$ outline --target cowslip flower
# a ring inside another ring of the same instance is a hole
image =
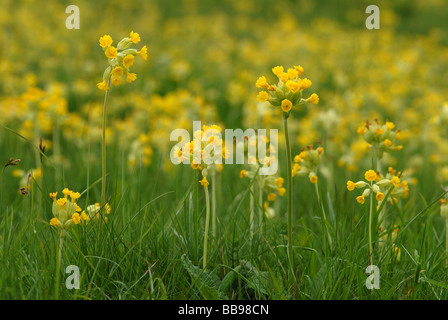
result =
[[[262,227],[264,217],[271,218],[275,216],[275,210],[269,207],[269,203],[273,202],[277,199],[277,195],[281,197],[285,196],[286,190],[283,186],[285,179],[274,174],[264,175],[260,174],[261,170],[268,170],[270,166],[276,166],[278,162],[277,155],[277,151],[273,144],[271,144],[269,138],[263,135],[254,135],[237,144],[236,148],[244,151],[244,157],[247,158],[247,168],[240,171],[239,178],[246,178],[252,181],[250,196],[250,215],[249,219],[250,227],[250,236],[253,237],[255,229],[255,207],[258,207],[258,213],[259,233],[264,232]],[[267,150],[265,156],[258,158],[256,155],[259,149]],[[263,200],[266,194],[266,202]]]
[[[99,90],[107,91],[111,90],[109,86],[111,82],[115,86],[120,86],[123,82],[123,75],[127,83],[132,83],[137,77],[136,73],[131,73],[129,68],[134,64],[135,56],[138,55],[144,60],[146,60],[148,56],[147,51],[147,47],[145,46],[139,51],[130,47],[134,44],[138,44],[141,40],[139,34],[131,31],[129,37],[125,37],[118,43],[116,47],[112,46],[113,41],[111,35],[105,35],[100,38],[99,45],[103,48],[105,55],[108,59],[109,66],[105,70],[103,74],[103,81],[96,84]]]
[[[87,210],[85,210],[81,212],[81,216],[82,220],[86,220],[86,222],[88,222],[94,219],[100,219],[100,215],[99,213],[101,209],[100,203],[93,203],[95,204],[88,205],[86,209]],[[111,211],[111,207],[107,202],[104,207],[104,212],[105,210],[106,215],[109,215]],[[104,217],[104,222],[107,222],[108,217]]]
[[[305,99],[303,97],[303,91],[311,87],[312,83],[308,78],[301,79],[300,76],[303,72],[303,68],[300,66],[295,66],[286,70],[281,66],[277,66],[272,69],[272,72],[278,77],[278,83],[273,85],[269,84],[265,76],[260,76],[256,82],[256,88],[266,89],[259,92],[257,96],[258,101],[263,102],[267,101],[275,107],[281,107],[283,113],[288,116],[292,108],[301,106],[306,103],[317,104],[319,101],[319,96],[314,92],[309,98]]]
[[[99,41],[100,45],[102,48],[106,48],[110,46],[113,42],[113,41],[110,35],[105,35],[102,37],[100,37]]]
[[[313,145],[309,145],[306,149],[302,149],[300,153],[294,157],[294,165],[292,168],[290,175],[291,178],[297,175],[302,176],[308,176],[309,181],[314,185],[316,196],[318,203],[321,203],[321,199],[318,182],[319,180],[317,174],[321,159],[324,152],[324,148],[320,146],[320,141],[319,143],[319,147],[315,149]],[[329,246],[332,247],[332,238],[329,229],[325,227],[328,239]],[[328,221],[327,218],[324,206],[321,204],[321,209],[322,217],[324,221]]]
[[[130,36],[130,40],[134,43],[136,44],[140,42],[141,41],[140,37],[138,33],[133,33],[135,32],[131,31]]]
[[[276,66],[271,70],[278,79],[278,83],[273,85],[268,83],[265,77],[260,77],[256,83],[256,87],[264,89],[258,93],[257,97],[260,102],[268,101],[273,107],[280,107],[282,111],[283,125],[285,137],[288,179],[288,219],[288,248],[289,270],[291,277],[295,273],[293,248],[292,223],[292,205],[293,189],[291,171],[292,171],[291,150],[291,146],[289,141],[288,118],[293,107],[299,107],[308,102],[313,103],[318,103],[318,96],[316,95],[307,99],[303,99],[303,90],[307,89],[312,86],[310,79],[301,79],[300,76],[303,72],[302,66],[297,66],[290,68],[285,72],[283,66]],[[311,181],[318,182],[314,176]]]
[[[409,182],[408,184],[409,176],[409,172],[405,170],[402,172],[397,172],[391,167],[388,168],[388,172],[383,178],[383,175],[379,175],[378,179],[381,180],[385,179],[390,181],[390,183],[393,187],[393,188],[390,194],[390,200],[391,204],[396,204],[399,198],[406,198],[409,194]]]
[[[57,192],[53,193],[50,193],[50,197],[53,199],[52,212],[54,216],[50,221],[50,225],[54,226],[59,230],[61,234],[64,234],[66,230],[77,224],[81,223],[81,217],[79,213],[83,210],[77,205],[76,200],[80,198],[81,194],[77,192],[72,191],[65,187],[62,192],[64,197],[57,199]]]
[[[302,176],[308,176],[310,182],[314,184],[318,182],[317,172],[324,150],[324,148],[320,146],[316,149],[314,149],[314,146],[310,145],[306,149],[302,149],[301,153],[294,157],[294,165],[291,173],[292,177],[297,175]]]
[[[365,204],[365,198],[369,197],[373,193],[375,193],[375,197],[378,202],[383,201],[385,197],[384,193],[385,188],[392,186],[393,188],[393,183],[391,179],[380,179],[380,176],[375,171],[370,169],[371,170],[366,171],[364,175],[366,181],[359,181],[355,183],[351,180],[347,181],[347,190],[352,191],[355,189],[364,189],[362,195],[357,197],[357,202],[361,204]]]
[[[401,145],[397,145],[396,143],[400,138],[400,129],[395,129],[395,125],[393,122],[387,121],[382,125],[377,119],[372,123],[366,121],[365,125],[357,129],[358,134],[362,135],[364,139],[368,144],[369,149],[373,150],[375,156],[380,160],[382,159],[385,152],[389,153],[396,150],[400,150],[404,147]]]
[[[373,204],[374,194],[377,201],[378,201],[378,205],[376,210],[379,211],[381,207],[381,203],[384,201],[385,197],[386,189],[390,187],[394,187],[391,179],[386,179],[381,177],[381,175],[373,170],[367,170],[364,175],[366,181],[360,181],[356,182],[350,181],[347,182],[347,189],[352,192],[355,188],[364,189],[361,195],[357,196],[356,200],[359,204],[364,205],[366,198],[370,197],[370,205],[368,222],[369,244],[369,249],[370,263],[373,264],[373,253],[372,234],[373,212]]]
[[[216,235],[216,175],[223,170],[222,159],[227,159],[230,155],[224,144],[221,134],[222,128],[217,125],[206,126],[205,124],[202,128],[193,132],[193,140],[184,144],[181,149],[176,145],[172,150],[172,161],[179,163],[189,163],[193,170],[200,170],[203,179],[198,181],[204,188],[206,196],[205,205],[206,203],[206,220],[208,221],[211,213],[212,236]],[[204,255],[203,268],[206,269],[206,258],[208,230],[208,223],[206,223],[206,236],[204,239]],[[211,190],[211,201],[210,200],[209,185]],[[195,183],[198,178],[195,175]],[[210,209],[211,202],[211,210]]]

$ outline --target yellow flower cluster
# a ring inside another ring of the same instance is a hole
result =
[[[394,188],[391,192],[391,203],[397,203],[397,197],[401,196],[406,197],[409,192],[407,181],[403,180],[402,182],[399,176],[401,174],[395,175],[395,171],[391,168],[389,168],[389,172],[384,178],[380,173],[370,169],[371,170],[366,171],[364,176],[366,181],[359,181],[355,183],[351,180],[347,181],[347,189],[352,192],[355,188],[360,189],[365,188],[362,194],[356,198],[357,202],[361,204],[365,204],[365,198],[370,196],[374,192],[376,200],[380,203],[385,199],[385,193],[387,193],[389,187]]]
[[[230,155],[223,142],[221,135],[222,128],[217,125],[212,125],[210,126],[204,125],[202,130],[195,131],[193,135],[193,140],[185,144],[180,148],[176,146],[173,150],[173,156],[179,164],[185,160],[188,160],[194,170],[200,169],[204,178],[199,182],[206,187],[210,184],[207,178],[208,173],[212,175],[222,171],[224,165],[215,163],[215,162],[223,159],[227,159]]]
[[[389,167],[388,172],[384,178],[390,180],[393,186],[390,196],[391,196],[390,201],[392,203],[397,203],[398,198],[407,198],[409,194],[409,179],[408,175],[406,171],[402,172],[398,172],[391,167]],[[381,174],[380,179],[383,179],[383,176]]]
[[[293,106],[299,106],[308,102],[316,105],[319,101],[318,95],[314,93],[307,99],[303,99],[303,90],[310,88],[312,83],[308,78],[301,79],[300,76],[304,71],[301,66],[294,66],[294,68],[289,68],[285,73],[283,66],[277,66],[272,69],[272,72],[278,77],[278,83],[273,85],[269,84],[265,76],[260,76],[256,82],[256,88],[266,89],[259,92],[257,96],[258,101],[263,102],[269,101],[268,102],[275,107],[281,107],[281,110],[288,115]]]
[[[317,175],[318,167],[321,161],[321,157],[324,151],[324,149],[320,146],[316,149],[313,148],[315,147],[311,145],[307,147],[307,150],[303,149],[300,154],[296,155],[294,158],[294,163],[292,169],[292,173],[291,173],[293,177],[297,175],[304,176],[308,175],[309,179],[311,183],[317,183],[318,179]]]
[[[390,152],[396,150],[400,150],[404,147],[401,145],[395,145],[396,141],[400,139],[400,129],[394,130],[395,126],[393,122],[388,121],[387,120],[385,124],[381,124],[376,118],[373,124],[366,120],[365,126],[358,128],[357,132],[362,135],[365,141],[369,144],[369,148],[373,148],[374,153],[378,159],[382,159],[384,152]]]
[[[76,201],[81,195],[80,193],[72,191],[65,187],[62,192],[64,197],[57,199],[57,192],[50,193],[50,197],[53,199],[52,212],[54,216],[50,221],[50,225],[55,227],[62,231],[67,230],[74,225],[81,223],[82,220],[88,220],[88,217],[77,204]]]
[[[283,186],[284,182],[284,178],[273,175],[257,175],[255,179],[256,179],[256,184],[259,188],[267,193],[267,200],[271,202],[276,199],[276,194],[273,192],[277,192],[281,197],[285,194],[286,190]],[[239,176],[241,178],[246,178],[253,179],[258,171],[253,169],[252,165],[249,171],[245,169],[241,170]]]
[[[138,44],[141,40],[139,34],[131,31],[129,37],[125,37],[118,43],[117,47],[112,46],[113,40],[110,35],[104,35],[99,40],[99,45],[103,48],[105,55],[109,60],[109,65],[104,72],[103,77],[103,81],[97,84],[97,87],[101,90],[108,91],[110,82],[115,86],[117,86],[123,83],[123,76],[126,75],[126,82],[131,83],[136,80],[137,76],[135,73],[131,73],[129,69],[134,63],[134,58],[137,54],[144,60],[146,60],[148,56],[147,51],[147,47],[144,45],[140,51],[130,48],[134,44]]]
[[[85,220],[89,221],[92,219],[98,219],[99,217],[99,212],[101,208],[100,204],[98,203],[94,203],[96,204],[89,205],[83,213],[84,215],[85,213],[86,218]],[[111,208],[109,204],[107,202],[105,205],[105,212],[108,216],[110,214],[111,210]],[[108,218],[109,217],[104,217],[104,221],[107,222]]]
[[[272,165],[278,165],[277,151],[273,145],[269,143],[269,138],[263,135],[256,135],[238,143],[236,147],[237,149],[244,149],[245,161],[247,168],[240,171],[239,176],[241,178],[255,179],[254,186],[258,192],[259,202],[259,206],[263,205],[263,210],[264,214],[267,218],[271,218],[275,216],[275,210],[270,206],[270,202],[274,202],[277,198],[277,195],[283,197],[287,190],[283,187],[284,179],[275,174],[271,175],[261,175],[260,172],[261,168],[266,168]],[[258,152],[259,148],[266,148],[266,156],[260,160],[251,152]],[[263,202],[264,194],[266,194],[266,201]]]

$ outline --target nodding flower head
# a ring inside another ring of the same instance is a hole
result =
[[[210,126],[204,125],[202,130],[198,130],[193,133],[193,141],[188,142],[183,145],[182,148],[174,147],[173,150],[172,159],[178,163],[188,160],[194,170],[201,170],[203,177],[203,179],[199,182],[206,187],[210,184],[206,177],[209,175],[213,176],[222,171],[224,166],[220,162],[223,158],[225,159],[229,158],[230,154],[228,150],[226,149],[224,141],[221,136],[222,128],[217,125],[212,125]]]
[[[384,153],[387,152],[389,153],[396,150],[400,150],[404,147],[401,145],[397,145],[397,142],[400,138],[400,129],[395,129],[395,125],[393,122],[387,121],[382,125],[377,119],[372,123],[366,120],[366,124],[358,129],[357,132],[362,135],[365,141],[369,144],[369,148],[372,148],[374,152],[378,159],[382,159]]]
[[[66,230],[75,225],[80,223],[83,219],[81,213],[82,210],[75,201],[80,198],[81,194],[77,192],[70,191],[68,188],[64,188],[63,193],[64,197],[58,199],[57,196],[58,192],[50,193],[50,197],[53,199],[52,212],[54,217],[50,221],[50,225],[54,226],[60,230]]]
[[[398,172],[391,167],[388,168],[388,173],[384,176],[380,174],[378,177],[379,182],[376,183],[382,187],[384,186],[389,187],[393,186],[390,196],[390,202],[393,204],[397,202],[399,198],[406,198],[409,194],[409,185],[408,181],[410,181],[409,174],[408,170],[404,170],[403,172]]]
[[[303,91],[311,87],[312,84],[310,80],[306,78],[303,79],[299,77],[303,72],[303,68],[300,66],[295,66],[286,70],[281,66],[276,66],[271,70],[278,79],[278,83],[272,85],[267,82],[267,78],[264,76],[259,77],[255,84],[257,88],[264,89],[258,93],[257,98],[259,102],[268,102],[275,107],[281,107],[282,110],[285,117],[288,117],[290,112],[293,107],[298,107],[307,103],[316,104],[319,102],[319,98],[317,94],[313,93],[309,98],[305,99],[303,97]]]
[[[125,81],[131,83],[136,80],[137,76],[135,73],[131,73],[129,68],[134,64],[134,58],[137,54],[144,60],[146,60],[148,56],[147,51],[147,47],[143,46],[140,51],[130,47],[134,44],[138,44],[141,40],[139,34],[132,31],[129,36],[122,39],[117,45],[117,47],[112,46],[113,40],[110,35],[104,35],[99,40],[99,45],[103,48],[105,56],[108,58],[109,65],[103,73],[103,81],[97,84],[98,89],[108,91],[111,82],[116,87]]]
[[[401,174],[399,171],[398,175],[395,175],[396,171],[390,167],[388,173],[385,177],[371,169],[365,172],[364,176],[366,181],[362,181],[354,182],[349,180],[346,185],[348,190],[352,191],[355,189],[364,189],[362,195],[357,197],[357,201],[361,204],[364,204],[364,199],[374,192],[376,200],[380,203],[385,199],[386,195],[392,187],[390,194],[390,200],[392,204],[396,203],[398,197],[406,197],[409,193],[408,184],[406,180],[400,179]]]
[[[318,169],[324,149],[320,146],[316,149],[311,145],[306,148],[307,149],[302,149],[301,153],[294,157],[294,164],[292,169],[292,173],[291,173],[293,177],[297,175],[302,176],[308,176],[310,181],[310,182],[314,184],[318,182],[318,178],[317,173]]]

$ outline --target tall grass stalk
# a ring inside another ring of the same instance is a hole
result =
[[[205,231],[204,240],[203,259],[203,270],[206,271],[207,261],[207,246],[209,229],[210,211],[210,203],[208,187],[204,186],[206,205],[206,218]]]
[[[214,173],[212,174],[211,183],[211,203],[212,223],[212,234],[214,240],[216,236],[216,188],[215,183],[216,177],[215,179],[216,173]]]
[[[250,216],[249,220],[250,226],[250,238],[253,239],[254,233],[254,214],[255,216],[254,209],[254,188],[252,184],[250,187]]]
[[[260,234],[263,234],[263,218],[264,214],[263,197],[263,191],[260,185],[259,192],[258,197],[259,197],[258,201],[259,205],[259,224]]]
[[[318,183],[315,183],[315,189],[318,202],[321,208],[322,216],[324,224],[325,229],[327,234],[329,246],[332,248],[332,241],[330,233],[328,229],[328,224],[327,226],[328,221],[326,215],[325,209],[323,203],[321,199],[319,190]]]
[[[370,198],[369,218],[368,224],[369,242],[369,253],[370,265],[373,265],[373,251],[372,234],[372,230],[373,210],[373,194],[371,191]],[[370,187],[372,187],[372,181],[370,184]]]

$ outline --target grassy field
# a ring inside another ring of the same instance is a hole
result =
[[[447,187],[448,183],[448,67],[447,9],[443,1],[394,1],[392,5],[377,1],[265,1],[258,0],[215,2],[195,0],[173,1],[59,1],[5,0],[0,7],[0,167],[0,299],[182,299],[313,299],[350,300],[373,299],[396,300],[419,299],[448,299]],[[193,138],[193,120],[208,126],[216,125],[223,129],[278,129],[278,150],[271,150],[269,161],[278,161],[279,171],[270,179],[258,175],[264,163],[215,166],[201,162],[200,167],[171,163],[175,142],[169,139],[173,129],[187,129]],[[381,30],[367,30],[365,7],[376,3],[381,11]],[[72,3],[80,8],[80,29],[67,29],[65,8]],[[368,265],[378,266],[380,288],[371,290],[366,287]],[[67,266],[79,267],[79,289],[66,288]],[[123,40],[131,47],[117,60],[108,49]]]

